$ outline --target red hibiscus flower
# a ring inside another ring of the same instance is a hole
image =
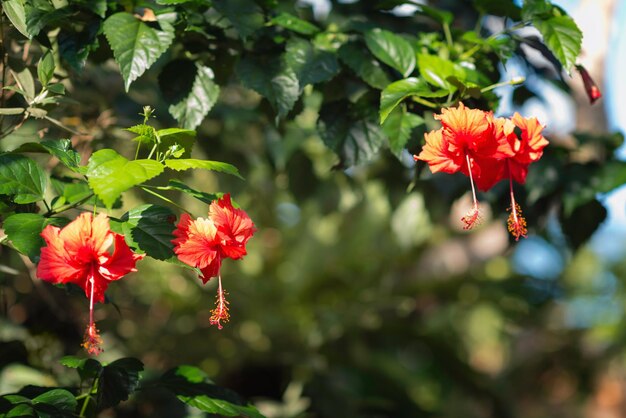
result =
[[[253,223],[245,211],[233,207],[229,193],[220,199],[211,203],[209,209],[208,218],[198,218],[194,220],[187,214],[183,214],[177,228],[174,232],[174,250],[180,260],[186,264],[200,269],[201,273],[200,279],[206,284],[212,277],[218,276],[218,292],[215,308],[210,319],[211,324],[222,328],[221,322],[229,322],[228,304],[225,292],[222,287],[220,271],[221,263],[224,258],[239,259],[246,255],[246,250],[245,246],[256,230]]]
[[[476,109],[468,109],[461,102],[457,108],[442,109],[441,115],[435,115],[435,119],[441,120],[442,125],[441,129],[425,135],[426,143],[419,155],[414,158],[428,163],[433,173],[439,171],[450,173],[461,172],[470,178],[473,196],[473,207],[467,215],[462,218],[465,229],[470,229],[480,221],[480,214],[475,189],[475,184],[482,190],[487,190],[494,184],[503,178],[504,169],[500,160],[510,155],[510,148],[506,140],[506,135],[513,132],[513,127],[507,125],[504,120],[494,118],[492,113]]]
[[[542,134],[543,127],[536,118],[526,119],[516,112],[511,119],[515,126],[521,130],[521,137],[513,136],[507,138],[512,151],[512,156],[506,159],[506,174],[509,179],[510,194],[511,204],[509,209],[510,213],[507,223],[508,229],[517,241],[521,237],[526,237],[527,231],[526,222],[522,215],[520,206],[516,203],[513,190],[513,180],[520,184],[525,183],[529,165],[534,162],[539,160],[543,154],[543,150],[549,143]]]
[[[529,165],[542,157],[544,147],[549,143],[541,134],[543,128],[535,118],[525,119],[517,113],[511,119],[495,118],[492,113],[474,109],[468,109],[461,102],[457,108],[443,109],[441,115],[435,115],[435,119],[441,120],[442,128],[425,134],[426,143],[418,156],[414,156],[415,160],[427,161],[432,172],[456,173],[461,172],[470,178],[473,198],[473,207],[462,219],[465,229],[470,229],[480,221],[480,215],[476,193],[476,187],[483,191],[487,191],[501,180],[508,177],[510,184],[511,205],[509,209],[511,213],[507,222],[509,230],[517,240],[522,236],[526,236],[526,222],[522,216],[520,207],[515,201],[513,191],[513,180],[521,184],[525,182]],[[521,132],[521,138],[515,133],[517,127]]]
[[[46,226],[41,234],[47,245],[41,252],[41,256],[37,269],[37,276],[43,280],[56,284],[73,283],[82,288],[90,302],[90,320],[83,345],[90,354],[99,354],[102,350],[100,346],[101,340],[93,320],[93,302],[104,302],[104,294],[110,282],[118,280],[128,273],[136,271],[135,263],[145,256],[133,253],[126,243],[122,235],[110,231],[108,217],[104,214],[93,217],[91,213],[83,213],[62,229],[51,225]],[[113,245],[113,253],[108,252]]]

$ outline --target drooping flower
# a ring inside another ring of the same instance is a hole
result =
[[[245,211],[233,207],[229,194],[225,194],[221,199],[211,202],[207,218],[198,218],[194,220],[187,214],[183,214],[174,233],[174,250],[181,262],[200,269],[201,273],[200,277],[205,285],[212,277],[218,276],[218,290],[216,304],[210,319],[211,324],[222,328],[221,323],[229,320],[227,294],[222,286],[220,270],[222,260],[226,258],[239,259],[246,255],[246,244],[256,230],[253,223]]]
[[[580,74],[582,78],[585,90],[590,102],[590,104],[594,104],[596,101],[602,97],[601,91],[600,90],[584,66],[580,65],[575,65]]]
[[[480,213],[475,189],[486,191],[505,178],[509,178],[511,205],[509,209],[511,213],[507,222],[509,230],[517,240],[521,236],[527,236],[526,222],[522,216],[520,206],[516,203],[513,192],[513,180],[524,185],[530,164],[540,159],[548,142],[541,133],[543,128],[535,118],[526,119],[517,113],[511,119],[497,118],[490,112],[466,108],[461,102],[457,108],[442,109],[441,115],[435,115],[435,119],[441,120],[442,128],[425,134],[426,143],[420,154],[413,159],[427,162],[432,172],[456,173],[461,172],[470,178],[474,205],[462,219],[465,229],[470,229],[480,222]],[[517,135],[516,130],[520,130],[521,136]]]
[[[419,155],[414,158],[428,163],[433,173],[440,171],[452,174],[460,171],[470,178],[473,200],[473,207],[462,219],[465,229],[470,229],[480,222],[480,214],[478,202],[476,196],[475,185],[482,190],[486,190],[502,178],[504,171],[500,160],[510,155],[510,148],[507,144],[505,134],[513,133],[513,127],[505,126],[504,120],[494,118],[492,113],[466,107],[460,102],[457,108],[442,109],[442,113],[434,117],[442,122],[442,129],[425,134],[426,143]]]
[[[524,118],[517,111],[511,119],[514,124],[521,131],[521,135],[518,139],[517,135],[508,138],[513,155],[506,159],[506,173],[509,179],[510,198],[511,202],[509,210],[511,212],[508,219],[507,224],[509,232],[515,237],[516,241],[521,237],[526,237],[527,231],[525,218],[523,218],[519,204],[515,200],[513,188],[513,180],[520,184],[525,183],[529,165],[542,157],[544,148],[548,145],[548,141],[542,134],[543,127],[536,118]]]
[[[98,355],[102,350],[100,346],[102,341],[96,328],[93,318],[93,303],[104,302],[104,294],[109,284],[136,270],[135,263],[145,256],[133,253],[126,243],[123,236],[110,230],[108,217],[104,214],[93,217],[91,213],[82,213],[73,221],[61,229],[51,225],[46,226],[41,234],[47,246],[42,248],[40,260],[37,269],[37,276],[43,280],[56,284],[72,283],[82,288],[90,302],[90,318],[83,345],[90,354]],[[108,252],[113,246],[113,253]]]

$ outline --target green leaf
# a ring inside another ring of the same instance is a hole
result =
[[[381,90],[385,88],[390,82],[389,78],[376,59],[370,54],[368,50],[356,42],[348,42],[340,47],[338,53],[340,60],[346,64],[351,69],[364,81],[370,86]]]
[[[564,234],[568,237],[569,242],[576,250],[590,238],[607,216],[607,210],[598,200],[593,199],[590,201],[577,207],[572,212],[569,216],[561,215],[561,222]]]
[[[239,395],[232,391],[215,385],[211,382],[203,371],[195,367],[182,365],[175,368],[165,373],[158,382],[157,384],[170,390],[182,401],[189,405],[199,409],[204,412],[225,416],[240,416],[254,418],[264,418],[255,407],[245,402]]]
[[[364,115],[357,109],[353,109],[348,101],[338,101],[324,106],[320,112],[318,123],[318,129],[325,144],[340,156],[340,167],[347,167],[367,162],[375,156],[385,141],[385,137],[376,119],[376,115],[370,110],[366,110]]]
[[[55,67],[54,58],[50,50],[48,50],[41,58],[37,66],[37,71],[39,80],[42,86],[47,86],[49,82],[52,78],[54,74]]]
[[[34,417],[38,417],[35,411],[30,405],[24,404],[20,404],[10,410],[6,415],[3,415],[3,418],[15,418]]]
[[[104,367],[98,381],[98,406],[103,409],[117,405],[119,402],[127,400],[129,396],[133,393],[138,385],[139,379],[139,372],[143,371],[143,365],[138,359],[132,358],[123,358],[115,361]]]
[[[85,205],[105,206],[103,202],[96,197],[86,181],[80,179],[65,177],[51,177],[50,180],[53,188],[59,196],[59,205],[68,205],[80,202]],[[119,208],[122,204],[121,199],[117,199],[111,208]]]
[[[190,169],[203,169],[220,172],[233,175],[243,179],[239,173],[237,168],[230,164],[222,162],[196,159],[180,159],[176,160],[166,160],[165,164],[167,167],[177,171],[184,171]]]
[[[438,22],[442,24],[450,25],[454,21],[454,16],[451,12],[431,7],[421,4],[419,4],[416,12],[429,17]]]
[[[176,14],[164,14],[157,17],[161,30],[156,29],[148,25],[129,13],[119,12],[106,19],[103,26],[105,35],[113,51],[116,62],[119,64],[121,73],[124,79],[126,92],[128,91],[131,83],[145,72],[168,49],[174,38],[174,28],[170,22]]]
[[[23,35],[28,38],[32,38],[31,37],[28,32],[26,24],[26,18],[24,4],[24,0],[2,0],[2,8],[4,12],[7,16],[15,28]]]
[[[53,389],[33,398],[32,403],[37,410],[37,404],[44,404],[53,406],[56,410],[59,413],[63,416],[72,415],[77,406],[77,401],[74,395],[65,389]]]
[[[103,368],[102,364],[93,358],[89,358],[81,359],[74,356],[64,356],[60,361],[61,364],[67,367],[77,369],[79,375],[81,380],[92,379],[98,377],[100,373]]]
[[[36,37],[43,30],[47,28],[51,29],[68,20],[72,14],[72,10],[68,7],[64,7],[56,9],[49,2],[33,2],[32,6],[30,2],[26,2],[25,5],[27,30],[31,37]]]
[[[88,178],[89,185],[96,194],[104,203],[107,208],[111,208],[116,200],[123,192],[156,176],[162,173],[164,168],[162,164],[156,161],[147,159],[141,160],[130,161],[111,149],[105,149],[93,153],[88,164],[86,174]]]
[[[184,183],[177,180],[169,180],[168,185],[163,189],[180,191],[193,197],[201,201],[209,204],[213,201],[218,199],[222,197],[223,193],[212,194],[196,190],[190,187]]]
[[[261,8],[252,0],[214,0],[213,5],[217,11],[226,17],[232,24],[239,34],[241,38],[245,39],[264,26],[264,20]]]
[[[416,55],[414,50],[410,43],[403,38],[391,32],[377,28],[366,32],[364,37],[366,44],[369,49],[379,60],[400,72],[405,77],[411,74],[415,68],[416,62]]]
[[[521,16],[524,21],[531,21],[536,18],[548,18],[552,15],[553,7],[554,7],[549,1],[543,0],[525,0],[522,7]]]
[[[32,260],[36,262],[39,258],[41,248],[46,244],[40,235],[44,228],[48,225],[62,226],[68,223],[68,220],[64,218],[46,218],[39,214],[27,213],[19,213],[7,217],[4,222],[4,229],[6,234],[17,251],[28,256]]]
[[[65,88],[63,84],[59,83],[53,83],[55,84],[50,84],[47,86],[47,90],[55,94],[61,95],[65,94]]]
[[[434,86],[451,92],[456,91],[456,87],[448,81],[448,77],[454,77],[462,82],[466,80],[466,76],[463,68],[453,62],[439,57],[435,55],[423,54],[418,54],[417,59],[418,67],[421,75],[427,82]]]
[[[184,127],[188,129],[194,129],[199,125],[216,103],[219,96],[220,88],[214,81],[214,75],[212,69],[203,65],[197,64],[197,71],[191,89],[186,97],[180,101],[170,105],[168,109],[171,115]]]
[[[423,97],[427,98],[434,97],[443,97],[449,93],[443,90],[432,91],[426,82],[420,78],[413,77],[397,81],[387,86],[381,93],[380,108],[380,123],[384,123],[389,114],[405,99],[412,96]]]
[[[23,144],[12,152],[16,153],[21,152],[43,153],[47,153],[55,157],[66,167],[75,172],[80,172],[80,155],[72,147],[71,141],[68,139],[62,139],[58,140],[47,140],[40,142],[32,142]]]
[[[175,224],[176,216],[169,208],[156,205],[147,204],[132,209],[126,213],[121,217],[123,232],[127,242],[132,247],[141,250],[151,257],[161,260],[165,260],[175,256],[171,241],[174,237],[172,233],[176,228]]]
[[[46,174],[33,160],[24,156],[15,154],[5,154],[0,156],[0,195],[15,195],[13,202],[20,204],[24,204],[31,203],[43,200],[46,187]]]
[[[11,72],[14,77],[19,88],[18,92],[23,95],[26,101],[30,104],[33,100],[35,96],[35,84],[33,76],[28,67],[26,67],[18,72],[11,70]]]
[[[575,64],[577,58],[581,51],[582,33],[572,18],[568,16],[554,16],[547,19],[534,19],[533,23],[542,35],[545,44],[561,63],[569,73],[571,69]]]
[[[316,50],[311,42],[298,38],[294,38],[287,43],[285,57],[287,65],[295,72],[299,82],[300,90],[309,84],[315,84],[327,81],[333,78],[339,71],[339,65],[334,54],[326,51]]]
[[[279,117],[283,117],[292,109],[300,94],[300,89],[298,79],[294,71],[287,65],[282,57],[270,56],[257,56],[247,55],[240,60],[236,67],[236,73],[241,80],[244,86],[255,91],[265,97],[277,111]]]
[[[300,34],[305,35],[314,35],[320,31],[318,27],[307,21],[301,19],[288,13],[283,12],[269,21],[267,26],[276,25]]]
[[[412,130],[418,126],[424,124],[424,119],[421,117],[415,114],[407,112],[403,107],[396,107],[388,116],[382,127],[384,133],[387,137],[389,142],[389,148],[396,156],[400,155],[410,137]]]
[[[160,141],[158,148],[160,152],[164,153],[169,150],[172,154],[172,158],[188,158],[191,154],[192,149],[196,139],[196,134],[195,130],[175,128],[169,128],[157,131]]]

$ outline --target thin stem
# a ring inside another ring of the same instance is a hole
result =
[[[157,149],[157,144],[155,144],[151,150],[147,158],[147,159],[151,159],[152,155],[153,155],[155,150]]]
[[[49,209],[47,213],[43,216],[49,217],[53,215],[57,214],[76,207],[81,205],[94,196],[94,195],[95,194],[91,193],[89,195],[82,199],[76,202],[61,207],[57,209]]]
[[[135,157],[134,159],[137,160],[138,158],[139,150],[140,152],[141,141],[136,141],[138,142],[136,150]]]
[[[514,195],[513,188],[513,181],[511,176],[509,175],[510,194],[511,204],[511,209],[513,217],[515,224],[519,223],[518,222],[517,210],[517,206]],[[510,168],[509,171],[510,173]]]
[[[466,155],[466,160],[471,184],[473,199],[474,204],[474,208],[478,208],[478,203],[476,193],[473,177],[471,164],[470,160],[469,155]]]
[[[96,393],[97,391],[97,387],[99,380],[97,376],[93,381],[92,385],[89,391],[84,395],[85,399],[81,408],[80,415],[79,413],[79,418],[85,418],[85,413],[87,409],[89,402],[92,398],[92,395]]]
[[[491,85],[483,88],[479,91],[482,93],[495,89],[495,88],[510,85],[516,85],[521,84],[525,81],[525,77],[515,77],[510,80],[497,83]]]
[[[418,103],[431,108],[435,109],[439,108],[439,105],[435,103],[416,96],[412,96],[412,100]]]
[[[149,186],[140,186],[141,189],[150,194],[175,206],[181,210],[191,215],[191,212],[190,212],[186,209],[178,204],[174,202],[170,199],[152,190],[150,190]]]
[[[442,25],[447,44],[451,47],[453,46],[453,42],[449,24],[446,22],[445,21]]]

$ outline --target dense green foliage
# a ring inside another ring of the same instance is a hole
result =
[[[619,135],[574,134],[569,141],[553,138],[542,159],[531,168],[521,201],[532,235],[515,248],[503,225],[508,190],[502,183],[481,197],[496,215],[486,214],[483,227],[468,236],[457,227],[468,180],[464,176],[431,175],[423,164],[414,164],[409,154],[420,151],[423,133],[437,126],[431,115],[462,100],[468,107],[497,110],[502,85],[517,87],[512,99],[519,105],[535,93],[505,71],[510,62],[566,91],[562,75],[575,69],[583,35],[568,14],[547,0],[434,2],[433,8],[410,1],[334,3],[327,19],[315,19],[310,8],[276,0],[2,0],[2,97],[0,106],[0,214],[4,236],[0,255],[0,413],[7,416],[95,416],[107,408],[115,416],[198,416],[201,414],[261,417],[321,416],[547,417],[555,409],[565,415],[593,391],[594,379],[604,376],[605,364],[618,356],[625,342],[620,330],[623,315],[603,323],[602,319],[577,320],[573,305],[582,296],[597,297],[595,310],[616,292],[624,293],[615,277],[624,265],[609,265],[594,256],[584,245],[607,216],[598,196],[626,183],[626,165],[613,158],[622,141]],[[139,272],[110,288],[101,322],[108,345],[101,362],[64,356],[78,352],[83,325],[83,292],[70,286],[56,288],[34,277],[42,242],[39,233],[48,225],[64,225],[80,210],[105,210],[130,247],[150,257],[140,263]],[[259,230],[240,265],[224,265],[234,319],[221,331],[208,327],[213,291],[203,292],[196,269],[187,268],[173,255],[171,239],[175,220],[183,211],[206,217],[206,204],[228,191],[251,216]],[[543,271],[524,269],[515,256],[537,252],[550,255]],[[550,66],[537,67],[525,48],[539,50]],[[501,30],[489,32],[483,26],[485,15],[500,19]],[[393,13],[394,6],[415,5],[410,14]],[[542,38],[518,30],[532,25]],[[569,390],[563,401],[557,392],[562,386]],[[77,369],[79,381],[65,367]]]

